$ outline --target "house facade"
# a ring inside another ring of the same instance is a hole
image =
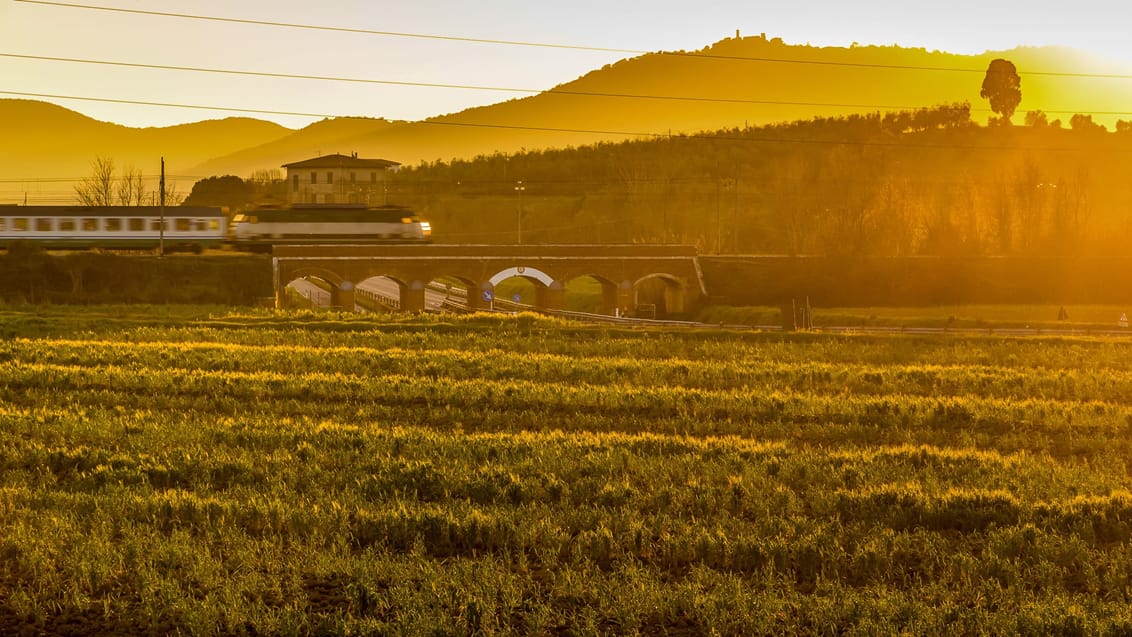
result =
[[[401,164],[389,160],[360,158],[354,153],[350,155],[332,154],[282,165],[286,171],[288,202],[292,204],[322,204],[353,203],[384,205],[388,175],[399,168]]]

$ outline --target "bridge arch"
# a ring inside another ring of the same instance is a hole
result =
[[[352,294],[352,284],[332,269],[320,267],[306,267],[289,272],[285,280],[280,281],[279,289],[283,291],[287,305],[328,305],[334,307],[343,307],[343,289],[346,295]],[[352,300],[349,309],[353,309]]]
[[[285,304],[285,283],[309,274],[329,282],[338,293],[337,305],[352,308],[354,287],[368,279],[382,275],[399,283],[402,310],[424,310],[425,287],[439,280],[458,280],[467,286],[467,302],[474,310],[489,307],[498,283],[517,276],[535,284],[536,306],[547,309],[564,308],[566,282],[581,277],[593,277],[602,287],[602,311],[609,313],[632,308],[650,286],[655,286],[669,312],[684,312],[705,293],[693,246],[635,244],[631,245],[519,245],[321,246],[276,246],[273,252],[277,305]]]
[[[637,303],[650,303],[656,306],[657,315],[676,314],[682,314],[689,309],[684,302],[687,294],[687,284],[679,278],[670,274],[662,273],[650,273],[638,279],[633,285],[636,295]]]
[[[596,282],[600,287],[600,298],[592,311],[602,314],[611,315],[624,315],[634,306],[634,297],[633,282],[627,279],[614,277],[611,273],[591,272],[584,272],[580,271],[564,281],[568,287],[583,279],[590,279]],[[575,291],[578,286],[574,286]]]
[[[515,277],[520,277],[539,282],[544,286],[549,287],[555,282],[554,278],[541,270],[533,267],[525,266],[515,266],[503,270],[497,273],[488,280],[493,288],[503,281]]]

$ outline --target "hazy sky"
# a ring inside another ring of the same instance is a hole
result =
[[[98,119],[134,126],[159,126],[242,114],[237,112],[120,104],[18,95],[31,94],[114,99],[328,115],[356,115],[397,119],[419,119],[527,95],[513,92],[240,76],[26,59],[10,56],[35,56],[386,81],[544,90],[634,53],[536,47],[300,29],[106,11],[11,0],[0,0],[0,97],[25,97],[55,102]],[[929,3],[910,0],[721,1],[537,0],[397,0],[71,0],[69,4],[424,35],[570,45],[638,51],[697,50],[726,37],[764,33],[790,43],[822,45],[893,44],[962,53],[979,53],[1025,45],[1064,44],[1132,65],[1132,40],[1127,33],[1132,7],[1126,0],[1080,0],[1076,2],[955,0]],[[298,128],[318,117],[245,113]]]

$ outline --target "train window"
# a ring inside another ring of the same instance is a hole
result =
[[[35,221],[35,230],[38,232],[49,232],[54,230],[54,219],[48,218],[37,218]]]
[[[144,232],[145,228],[145,220],[141,218],[130,218],[128,221],[128,227],[129,231],[134,232]]]
[[[167,221],[159,220],[153,220],[151,224],[151,230],[157,232],[158,232],[168,228]]]
[[[5,231],[7,228],[7,219],[4,218],[0,218],[0,231]]]
[[[181,232],[186,232],[191,230],[191,220],[183,218],[176,218],[174,224],[175,230]]]
[[[96,218],[83,218],[81,222],[83,232],[89,232],[98,231],[100,224],[100,219]]]
[[[116,232],[121,231],[122,227],[122,220],[119,218],[109,218],[105,220],[105,230],[110,231]]]
[[[28,218],[14,218],[12,221],[12,230],[17,231],[27,231],[29,226],[28,225]]]
[[[61,219],[59,222],[59,231],[64,232],[74,232],[76,227],[76,223],[74,219]]]
[[[213,219],[208,221],[207,225],[207,229],[211,231],[217,231],[221,228],[218,220]]]

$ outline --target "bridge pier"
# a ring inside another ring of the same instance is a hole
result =
[[[542,286],[536,285],[535,292],[535,305],[538,309],[547,310],[561,310],[565,309],[565,286],[559,281],[554,281],[548,286]]]
[[[685,302],[685,294],[683,289],[673,286],[666,286],[664,291],[665,311],[668,314],[682,314],[688,309]]]
[[[602,283],[602,301],[598,311],[609,316],[622,315],[635,306],[634,297],[633,282],[626,280],[617,285],[610,283]]]
[[[413,280],[407,285],[401,287],[400,292],[400,311],[419,312],[426,310],[425,299],[425,283],[419,280]]]
[[[467,306],[473,310],[488,310],[492,308],[492,301],[485,299],[485,294],[490,292],[493,299],[494,295],[494,285],[488,281],[484,281],[475,286],[469,286],[467,297]]]
[[[354,284],[350,281],[345,281],[331,289],[330,303],[332,307],[349,311],[355,311],[355,289]]]

